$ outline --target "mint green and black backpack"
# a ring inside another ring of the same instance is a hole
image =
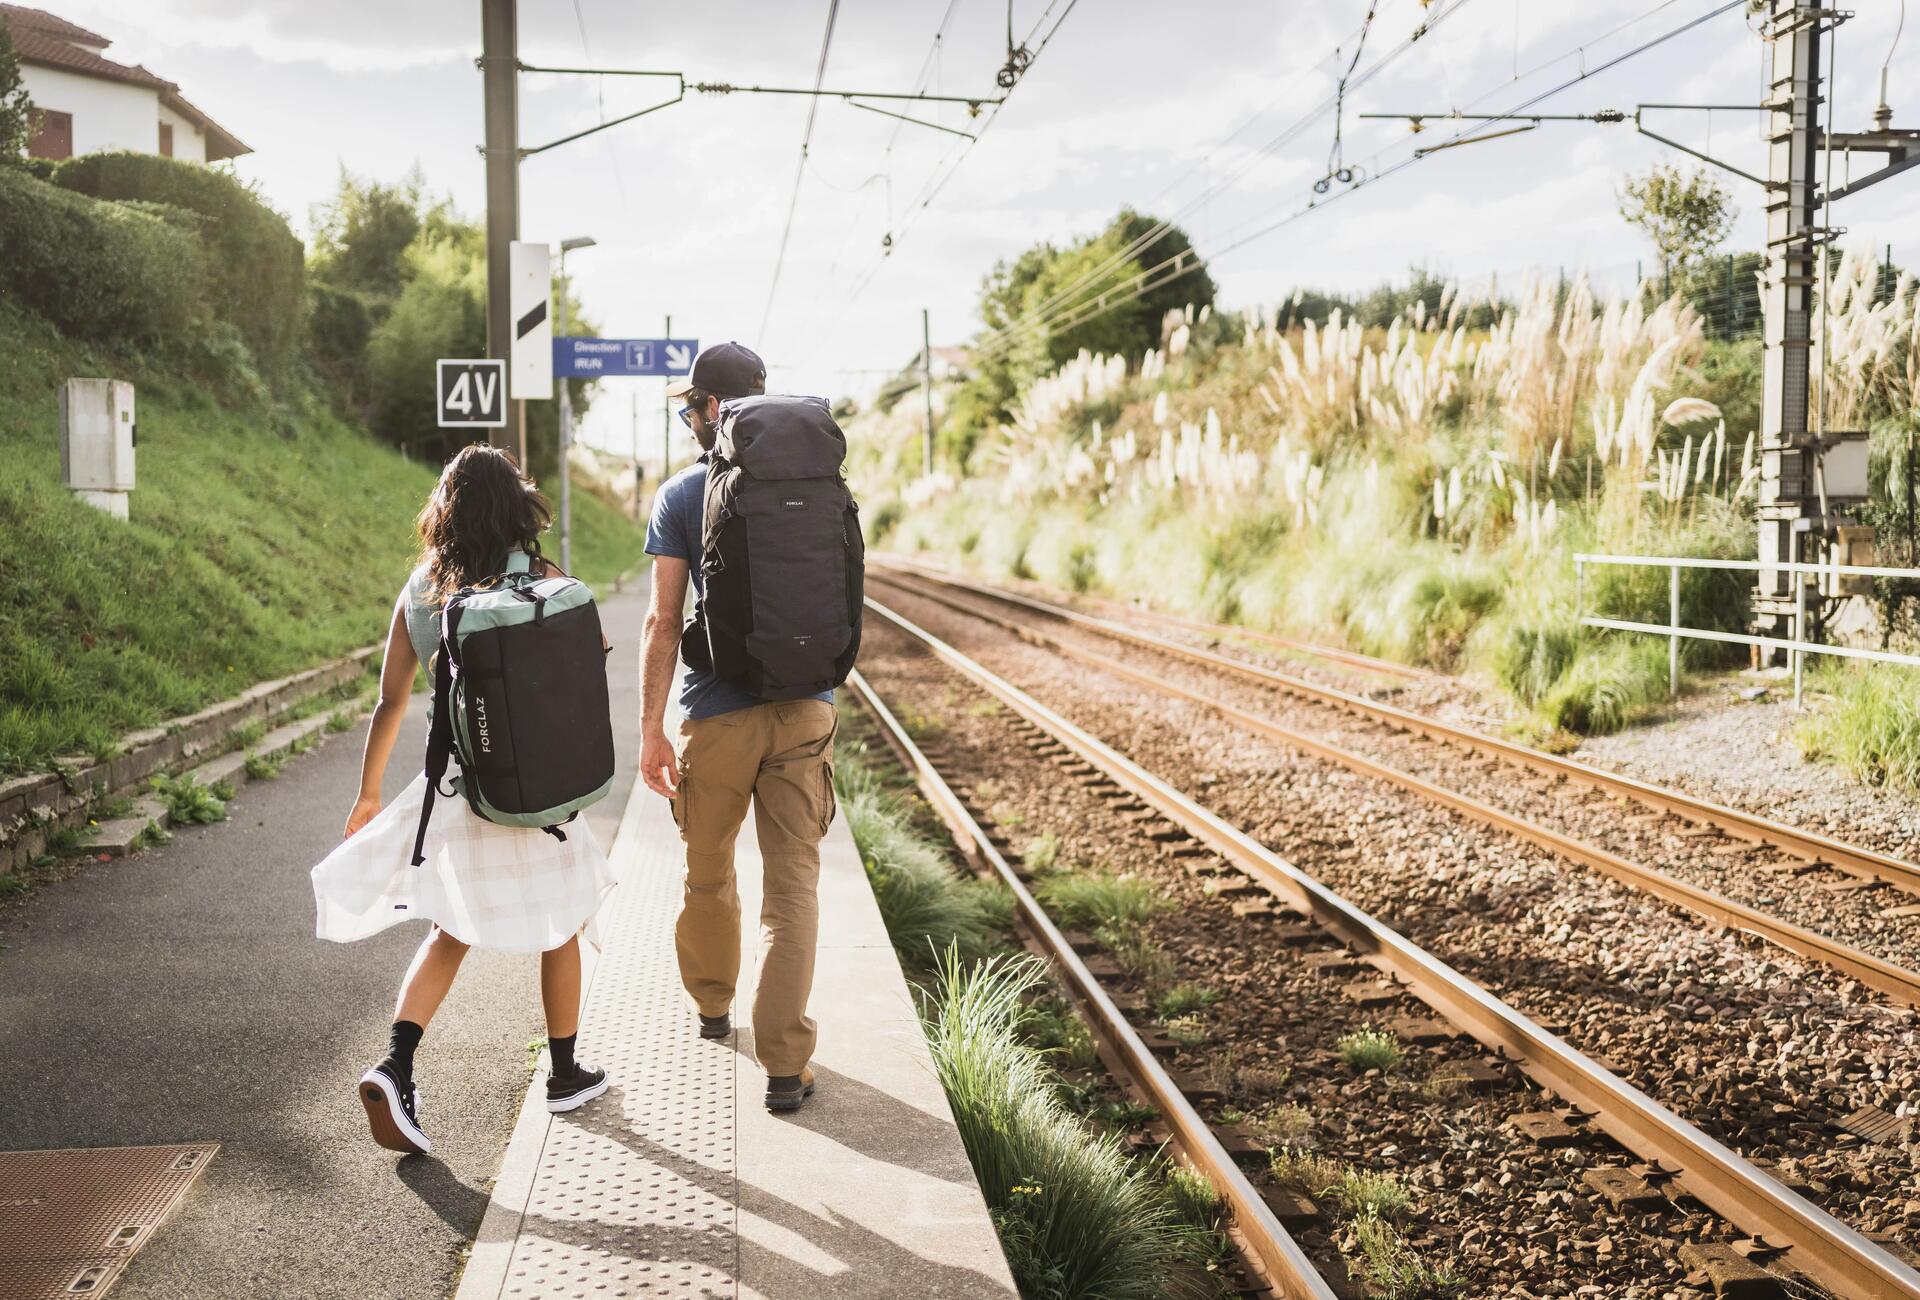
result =
[[[609,793],[616,768],[601,627],[592,590],[570,576],[533,577],[528,554],[511,551],[504,574],[454,593],[444,604],[425,772],[429,782],[416,837],[413,866],[424,862],[424,840],[437,795],[464,796],[476,815],[498,824],[541,829],[564,840],[560,826]],[[452,789],[441,790],[450,759],[459,766]]]

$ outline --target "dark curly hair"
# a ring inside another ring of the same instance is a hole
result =
[[[483,444],[471,444],[451,457],[416,523],[423,542],[422,558],[432,599],[440,602],[464,587],[503,572],[509,551],[517,547],[536,559],[540,557],[539,537],[552,521],[551,506],[506,450]]]

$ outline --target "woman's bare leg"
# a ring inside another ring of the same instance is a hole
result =
[[[407,1021],[425,1028],[447,994],[469,946],[436,926],[420,946],[404,977],[393,1016],[396,1021]]]
[[[559,947],[541,953],[541,993],[549,1038],[570,1038],[577,1033],[581,992],[581,967],[577,935]]]

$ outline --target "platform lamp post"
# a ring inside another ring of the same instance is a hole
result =
[[[570,551],[571,529],[570,504],[570,451],[572,443],[572,415],[569,384],[566,375],[558,378],[559,388],[560,566],[563,571],[572,572]],[[591,237],[572,237],[560,242],[559,335],[566,338],[569,331],[567,300],[570,286],[565,273],[566,254],[572,250],[595,246],[597,241]]]

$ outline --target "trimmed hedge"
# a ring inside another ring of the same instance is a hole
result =
[[[283,219],[230,173],[190,163],[139,153],[106,151],[64,161],[53,175],[57,185],[98,199],[147,201],[183,209],[204,218],[201,237],[206,250],[206,298],[215,316],[236,326],[250,347],[262,374],[276,381],[285,376],[301,344],[306,305],[304,247]]]
[[[76,337],[146,344],[163,342],[190,330],[199,316],[204,273],[201,244],[187,228],[191,218],[177,220],[157,215],[152,205],[98,202],[39,180],[20,168],[0,168],[0,294],[12,298]]]

